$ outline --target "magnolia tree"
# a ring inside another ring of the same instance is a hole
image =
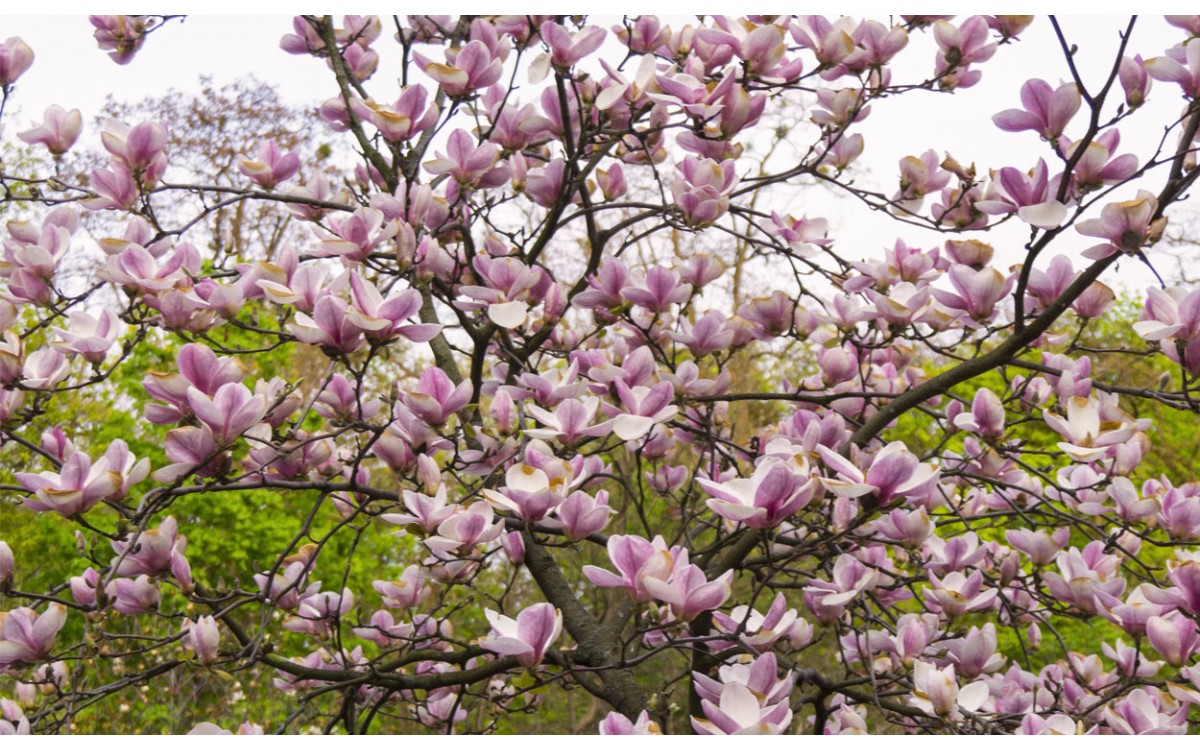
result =
[[[236,712],[192,731],[498,731],[569,692],[593,706],[583,730],[605,733],[1186,733],[1200,710],[1200,483],[1147,470],[1154,453],[1145,408],[1200,414],[1200,289],[1154,285],[1122,346],[1086,345],[1114,304],[1113,267],[1140,264],[1200,175],[1200,16],[1167,16],[1179,43],[1167,49],[1137,49],[1132,19],[1103,71],[1078,70],[1072,42],[1050,18],[1071,77],[998,91],[977,124],[1041,146],[1037,162],[961,165],[919,133],[890,190],[868,191],[852,179],[866,144],[856,127],[883,97],[950,95],[983,82],[989,60],[1009,52],[1033,17],[714,17],[682,27],[645,16],[600,22],[573,17],[296,17],[280,47],[328,66],[316,115],[357,156],[340,177],[299,174],[299,157],[267,139],[240,161],[240,183],[182,180],[165,145],[173,122],[108,122],[92,132],[108,161],[77,180],[61,169],[4,168],[6,227],[0,270],[0,420],[9,533],[48,518],[76,533],[74,559],[36,559],[0,542],[2,733],[63,730],[81,710],[130,689],[196,673],[235,679],[260,672],[292,714],[276,724]],[[259,574],[230,579],[187,551],[218,497],[254,489],[286,499],[299,531],[276,548],[245,539]],[[899,240],[864,260],[837,246],[826,218],[785,214],[799,190],[843,192],[852,206],[945,235],[918,248]],[[305,229],[296,244],[270,249],[199,242],[216,211],[271,204]],[[98,43],[121,65],[172,33],[164,16],[93,16]],[[124,439],[90,440],[94,425],[55,419],[85,400],[140,415],[141,456]],[[84,129],[82,113],[56,106],[18,138],[62,162]],[[1176,101],[1155,151],[1122,153],[1118,132],[1137,122],[1152,94]],[[16,36],[0,44],[0,86],[14,101],[35,52]],[[1105,378],[1097,357],[1117,351],[1169,365],[1160,379]],[[1021,263],[1002,268],[986,240],[998,225],[1020,226]],[[306,377],[262,376],[261,359],[274,352],[319,363]],[[133,397],[113,385],[151,350],[165,354],[162,368],[136,371]],[[925,79],[895,80],[892,62],[913,55]],[[57,576],[47,588],[22,583],[50,565]],[[374,584],[352,588],[351,569],[366,569]],[[373,73],[388,61],[400,81]]]

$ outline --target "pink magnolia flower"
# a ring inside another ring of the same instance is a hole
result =
[[[236,733],[225,730],[219,726],[210,722],[200,722],[186,734],[191,735],[237,735],[246,736],[263,735],[263,730],[262,726],[247,721],[242,723],[238,728]]]
[[[970,711],[978,711],[989,696],[989,690],[986,682],[978,681],[959,689],[954,665],[950,665],[940,669],[927,662],[917,660],[913,665],[913,695],[909,702],[925,711],[948,719],[957,714],[960,708]]]
[[[713,497],[707,502],[709,508],[722,517],[734,522],[758,529],[775,527],[810,503],[817,486],[816,480],[798,475],[784,463],[776,460],[764,460],[756,469],[752,477],[734,479],[722,484],[699,478],[695,481]]]
[[[936,535],[929,536],[925,541],[922,550],[927,557],[925,567],[933,572],[942,573],[950,571],[961,571],[971,567],[978,567],[989,553],[995,555],[997,543],[980,544],[978,537],[974,532],[968,532],[945,540]]]
[[[355,99],[351,100],[351,108],[359,118],[371,122],[387,140],[398,142],[410,140],[436,123],[439,113],[439,109],[435,102],[426,107],[426,89],[418,83],[403,88],[400,97],[391,106],[381,105],[369,100],[365,102]]]
[[[1195,621],[1190,617],[1178,614],[1170,617],[1155,616],[1148,619],[1144,630],[1151,644],[1170,666],[1181,667],[1188,663],[1192,656],[1200,650],[1200,631]]]
[[[1076,461],[1085,462],[1095,461],[1107,455],[1110,448],[1127,442],[1136,434],[1150,428],[1149,420],[1131,420],[1120,410],[1113,399],[1105,398],[1103,394],[1093,394],[1091,398],[1070,397],[1066,401],[1066,419],[1049,411],[1043,411],[1043,421],[1066,439],[1056,445]]]
[[[798,45],[813,52],[821,68],[826,68],[837,65],[855,50],[855,42],[850,34],[855,28],[856,24],[852,18],[842,17],[832,22],[822,16],[810,15],[800,17],[791,23],[789,32]]]
[[[182,245],[169,257],[160,263],[149,250],[139,245],[132,244],[118,254],[108,257],[106,267],[98,274],[103,280],[110,281],[145,296],[142,301],[150,302],[149,295],[164,293],[187,284],[185,272],[195,272],[192,262],[195,247]]]
[[[125,65],[131,61],[144,44],[146,36],[153,22],[153,17],[138,15],[94,16],[88,18],[95,29],[94,36],[100,49],[109,51],[109,57],[119,65]]]
[[[23,373],[24,342],[13,330],[4,330],[3,338],[0,342],[0,384],[12,383],[20,379]]]
[[[1021,719],[1021,726],[1016,730],[1016,734],[1053,734],[1063,734],[1063,736],[1072,736],[1080,733],[1079,725],[1075,725],[1075,720],[1066,714],[1053,714],[1049,716],[1041,716],[1037,714],[1026,714],[1025,719]]]
[[[220,630],[213,616],[202,616],[194,622],[186,617],[180,631],[185,635],[184,644],[195,653],[198,662],[205,665],[213,664],[219,657],[218,650],[220,638]]]
[[[177,422],[192,413],[187,391],[193,387],[213,397],[221,386],[232,383],[241,383],[248,368],[234,357],[218,357],[204,344],[195,343],[182,346],[175,358],[179,373],[150,372],[143,381],[143,386],[150,395],[168,405],[148,404],[145,408],[145,418],[156,424],[169,424]]]
[[[1047,166],[1043,159],[1039,159],[1034,168],[1027,174],[1013,167],[1002,167],[984,199],[975,203],[977,209],[990,215],[1017,213],[1022,220],[1031,225],[1043,229],[1052,229],[1061,225],[1067,216],[1067,206],[1051,197]]]
[[[382,595],[384,606],[400,609],[407,609],[415,606],[431,593],[423,571],[418,565],[409,565],[402,574],[400,579],[395,581],[387,581],[377,580],[373,582],[373,588]]]
[[[194,386],[188,389],[187,398],[193,412],[201,422],[210,428],[214,441],[223,446],[229,445],[246,431],[261,421],[265,415],[267,407],[264,397],[260,395],[253,395],[247,387],[240,383],[228,383],[221,386],[212,397]]]
[[[308,595],[301,598],[294,614],[283,622],[284,629],[295,632],[304,633],[320,637],[327,636],[336,631],[339,624],[354,607],[354,595],[348,588],[343,588],[341,592],[324,591]]]
[[[15,564],[13,553],[7,542],[0,541],[0,590],[5,589],[13,579]]]
[[[831,246],[834,240],[828,236],[828,220],[821,218],[808,218],[807,216],[797,219],[791,215],[783,216],[772,212],[772,224],[766,227],[766,231],[786,242],[789,248],[801,258],[811,258],[819,256],[824,249]]]
[[[879,506],[886,506],[899,497],[905,497],[914,500],[922,499],[932,492],[939,478],[939,471],[936,467],[921,463],[901,442],[897,441],[889,444],[875,455],[866,473],[845,458],[823,445],[817,446],[817,450],[829,468],[836,472],[837,478],[822,478],[822,483],[831,491],[841,496],[855,498],[870,494],[874,496]]]
[[[904,157],[899,163],[900,176],[899,191],[894,200],[900,201],[904,209],[914,213],[919,208],[925,195],[937,192],[946,187],[953,175],[940,167],[940,160],[934,150],[927,150],[920,158],[913,156]]]
[[[1034,566],[1043,567],[1053,562],[1069,540],[1070,531],[1067,527],[1056,529],[1052,534],[1042,530],[1032,531],[1026,529],[1010,530],[1005,532],[1005,537],[1009,544],[1027,555]]]
[[[375,208],[359,208],[348,216],[329,220],[330,232],[322,242],[327,254],[339,256],[347,263],[357,263],[367,260],[376,249],[396,236],[399,231],[399,220],[386,221],[383,212]]]
[[[630,27],[615,24],[612,28],[614,35],[633,52],[644,54],[652,53],[668,42],[671,32],[670,26],[663,26],[658,16],[648,15],[639,15],[633,21]]]
[[[121,578],[111,583],[106,591],[106,595],[113,603],[113,607],[122,614],[129,615],[141,615],[156,612],[160,601],[160,591],[157,585],[146,575],[141,575],[134,579]]]
[[[25,714],[23,708],[16,702],[5,698],[0,700],[0,736],[27,736],[31,734],[29,721]],[[22,684],[18,683],[18,692]]]
[[[932,586],[925,590],[926,604],[932,609],[940,611],[953,618],[970,611],[976,611],[991,607],[999,594],[998,589],[983,589],[982,571],[977,570],[968,577],[959,571],[950,572],[940,579],[931,570],[928,575]]]
[[[355,635],[375,643],[382,648],[389,648],[397,641],[408,641],[416,631],[412,623],[396,620],[391,613],[384,610],[378,610],[373,613],[366,626],[351,628]]]
[[[439,486],[433,497],[405,489],[402,494],[404,506],[408,513],[390,513],[381,515],[383,521],[402,526],[416,526],[428,534],[434,532],[438,526],[455,512],[456,507],[447,503],[447,490],[444,484]]]
[[[1152,245],[1160,238],[1167,224],[1166,216],[1155,218],[1158,208],[1157,198],[1151,193],[1141,189],[1136,199],[1107,204],[1102,210],[1100,218],[1086,220],[1078,223],[1075,228],[1080,234],[1107,240],[1108,244],[1095,246],[1084,252],[1085,257],[1097,260],[1121,252],[1132,254],[1139,251],[1143,246]]]
[[[168,432],[165,447],[166,458],[172,463],[154,471],[151,476],[156,482],[173,482],[193,472],[201,476],[213,476],[228,467],[228,454],[224,453],[214,437],[211,429],[206,424],[198,427],[191,426],[174,429]]]
[[[72,311],[69,317],[71,324],[69,330],[54,328],[50,329],[62,339],[54,345],[60,352],[81,354],[90,364],[103,364],[109,350],[114,346],[125,327],[110,310],[102,310],[97,318],[84,311]]]
[[[303,184],[290,190],[288,195],[300,201],[288,204],[288,209],[291,214],[299,218],[311,221],[318,221],[326,215],[329,209],[324,207],[312,204],[318,201],[346,204],[348,200],[348,195],[344,188],[334,189],[326,178],[319,175],[313,175]]]
[[[655,74],[654,81],[661,93],[650,88],[646,91],[648,98],[654,102],[674,108],[678,107],[688,116],[705,121],[718,117],[724,106],[722,100],[736,83],[734,76],[726,74],[715,87],[710,89],[705,83],[687,72],[677,70]]]
[[[1120,132],[1114,128],[1104,132],[1084,145],[1080,143],[1064,144],[1065,138],[1060,140],[1060,149],[1070,158],[1075,158],[1077,151],[1082,147],[1084,151],[1077,161],[1071,176],[1072,192],[1077,195],[1100,189],[1104,186],[1119,183],[1131,177],[1138,170],[1138,158],[1130,153],[1114,156],[1120,142]]]
[[[651,720],[647,711],[643,710],[639,715],[636,722],[615,711],[609,713],[600,723],[598,729],[600,735],[662,735],[661,730],[657,723]]]
[[[623,441],[632,441],[644,437],[655,425],[670,421],[678,412],[678,407],[671,403],[674,398],[674,389],[670,382],[665,381],[652,387],[640,386],[629,387],[620,379],[613,384],[621,403],[621,410],[604,405],[615,413],[612,422],[612,432]]]
[[[728,615],[718,611],[713,613],[713,620],[718,632],[736,636],[739,642],[761,652],[768,651],[782,639],[789,639],[796,648],[803,647],[812,638],[812,628],[803,618],[799,618],[795,609],[788,608],[784,595],[780,592],[775,598],[765,615],[746,605],[735,606]],[[712,643],[714,648],[730,648],[734,643],[724,641]]]
[[[475,141],[467,131],[458,128],[449,137],[446,153],[438,152],[436,158],[425,163],[425,170],[436,175],[447,174],[463,187],[476,188],[484,188],[495,187],[504,183],[509,177],[509,170],[505,165],[496,166],[500,158],[500,150],[494,143],[486,143],[476,146]]]
[[[285,153],[273,139],[260,143],[256,160],[242,160],[238,170],[265,190],[271,190],[277,185],[289,179],[296,174],[300,167],[299,156],[295,151]]]
[[[419,291],[411,288],[404,290],[385,299],[375,286],[361,277],[357,270],[351,270],[350,281],[352,305],[346,312],[347,319],[363,330],[369,339],[384,342],[394,340],[401,336],[415,343],[425,343],[441,332],[441,326],[436,324],[406,323],[408,319],[417,314],[421,306],[421,296]]]
[[[1175,540],[1193,540],[1200,537],[1200,493],[1191,488],[1187,489],[1175,487],[1164,492],[1159,499],[1159,510],[1156,517],[1159,526],[1163,529]]]
[[[841,554],[835,562],[829,581],[810,577],[803,593],[804,603],[821,624],[829,625],[836,621],[845,610],[847,605],[864,591],[874,588],[879,580],[881,574],[877,571],[869,568],[850,554]]]
[[[1125,591],[1126,581],[1119,575],[1120,559],[1117,555],[1104,554],[1105,543],[1098,540],[1090,543],[1082,551],[1073,547],[1059,554],[1057,560],[1058,572],[1047,573],[1045,577],[1046,585],[1058,600],[1073,605],[1086,613],[1097,613],[1096,592],[1102,592],[1113,597],[1119,596]]]
[[[572,34],[557,22],[549,21],[542,24],[539,30],[543,40],[550,49],[552,65],[568,68],[600,47],[606,36],[605,28],[597,26],[588,26]]]
[[[53,389],[69,375],[68,362],[61,352],[50,349],[42,349],[32,354],[26,359],[22,372],[22,385],[30,389],[49,390]]]
[[[1161,616],[1172,610],[1169,605],[1156,603],[1157,595],[1147,584],[1137,586],[1131,591],[1123,603],[1119,598],[1110,595],[1101,590],[1096,591],[1096,602],[1101,614],[1122,628],[1128,634],[1139,637],[1145,634],[1147,621],[1153,617]]]
[[[18,137],[27,143],[45,145],[51,153],[57,156],[64,154],[75,144],[82,130],[82,113],[77,109],[66,111],[57,105],[52,105],[45,110],[43,123],[37,127],[18,133]]]
[[[535,404],[530,404],[525,407],[528,414],[545,427],[527,429],[524,433],[530,437],[545,440],[558,439],[563,445],[572,446],[587,437],[596,437],[608,434],[612,430],[611,421],[606,421],[597,425],[591,425],[599,408],[599,400],[595,398],[578,399],[568,398],[560,402],[553,413]]]
[[[471,383],[467,380],[456,386],[450,378],[438,367],[426,369],[419,378],[416,389],[403,392],[402,397],[403,403],[418,417],[432,426],[440,426],[469,403],[472,395]]]
[[[1111,288],[1100,282],[1096,281],[1089,285],[1085,290],[1071,305],[1071,309],[1082,318],[1093,319],[1103,317],[1112,307],[1116,301],[1116,294]]]
[[[302,16],[294,16],[293,21],[293,28],[296,33],[284,35],[281,39],[279,47],[290,54],[310,54],[324,50],[325,46],[323,40],[315,27]]]
[[[515,620],[490,609],[485,610],[485,615],[492,627],[492,635],[480,640],[480,646],[489,651],[505,656],[515,656],[520,664],[528,669],[532,669],[542,662],[548,649],[558,640],[562,630],[562,613],[548,603],[539,603],[530,606],[521,611]]]
[[[347,69],[350,74],[359,81],[364,81],[371,77],[378,67],[379,57],[376,51],[359,44],[352,44],[344,49],[341,53]],[[326,63],[329,68],[333,69],[333,62],[330,58]]]
[[[419,67],[436,82],[447,95],[454,97],[466,96],[497,83],[503,73],[503,61],[508,49],[501,46],[495,32],[495,27],[480,18],[472,24],[472,40],[456,51],[447,51],[447,63],[437,63],[415,51],[413,56]]]
[[[1132,109],[1142,106],[1145,102],[1151,87],[1152,81],[1141,55],[1136,55],[1132,58],[1123,56],[1119,65],[1119,79],[1125,94],[1126,104]]]
[[[79,576],[71,577],[68,582],[72,597],[76,603],[86,607],[93,607],[96,603],[97,593],[100,587],[100,577],[98,572],[90,566]]]
[[[531,523],[540,521],[563,501],[556,486],[552,486],[549,476],[542,470],[526,463],[517,463],[510,467],[506,473],[505,486],[499,491],[484,488],[483,493],[486,500],[497,509],[514,513],[526,521]]]
[[[725,350],[734,343],[735,332],[727,327],[725,315],[717,310],[712,310],[702,316],[692,324],[685,319],[680,321],[681,331],[667,333],[669,338],[687,347],[695,357],[699,358],[711,353]]]
[[[286,328],[301,342],[319,346],[328,351],[348,354],[360,348],[364,342],[364,332],[349,315],[350,304],[326,291],[317,298],[311,317],[303,312],[297,312]]]
[[[995,54],[998,43],[989,41],[989,30],[987,20],[982,16],[972,16],[957,27],[945,20],[939,19],[933,23],[933,33],[939,48],[935,69],[939,75],[954,68],[987,61]]]
[[[892,649],[903,664],[909,667],[924,654],[929,644],[937,639],[940,633],[940,620],[936,614],[919,615],[910,613],[901,616],[896,625],[896,635],[890,639]]]
[[[942,305],[953,310],[961,311],[975,321],[984,322],[992,318],[996,310],[996,306],[1009,292],[1015,280],[1015,275],[1006,275],[991,266],[976,270],[964,264],[955,264],[949,271],[948,276],[957,293],[936,289],[932,290],[933,295]]]
[[[704,226],[712,223],[727,211],[730,196],[738,181],[735,163],[731,158],[721,162],[689,156],[676,166],[678,173],[673,178],[671,184],[672,195],[686,222],[693,226]]]
[[[162,124],[153,122],[141,123],[131,128],[123,122],[109,119],[106,123],[101,135],[102,144],[118,163],[125,167],[132,174],[140,176],[144,185],[151,185],[161,178],[167,166],[167,159],[164,151],[167,143],[167,132]]]
[[[654,597],[646,586],[647,579],[655,579],[661,582],[668,580],[675,566],[675,556],[678,552],[677,548],[668,549],[661,535],[651,542],[641,537],[630,535],[612,535],[607,542],[608,556],[621,575],[615,574],[595,566],[587,565],[583,567],[584,576],[595,585],[604,588],[623,587],[636,602],[648,602]]]
[[[781,734],[791,723],[792,713],[787,700],[795,681],[795,674],[790,671],[779,679],[776,655],[769,652],[758,657],[749,664],[735,664],[722,667],[719,671],[719,681],[700,673],[693,673],[693,681],[706,718],[691,717],[693,727],[699,734],[720,735],[749,734]]]
[[[342,44],[348,44],[353,43],[359,46],[367,47],[379,38],[382,33],[382,23],[379,16],[373,15],[343,15],[343,28],[335,29],[335,39]]]
[[[496,522],[492,506],[483,501],[479,501],[464,509],[460,508],[438,526],[437,534],[425,540],[426,546],[436,554],[467,556],[471,554],[476,546],[489,543],[497,539],[504,530],[503,521]]]
[[[1121,674],[1131,677],[1153,677],[1162,669],[1163,662],[1148,659],[1139,648],[1127,646],[1119,637],[1113,645],[1104,642],[1101,647],[1102,654],[1113,660]]]
[[[788,80],[798,77],[802,70],[802,60],[786,61],[785,56],[787,50],[784,41],[785,29],[775,23],[746,24],[719,15],[713,19],[720,28],[703,27],[696,32],[696,39],[712,44],[727,46],[754,75],[775,79]]]
[[[145,478],[149,465],[147,458],[132,466],[133,458],[128,455],[123,441],[114,441],[107,454],[93,463],[86,453],[76,452],[64,461],[60,472],[43,471],[37,474],[22,472],[15,473],[16,480],[29,491],[35,493],[35,497],[25,499],[25,506],[38,512],[53,511],[65,517],[85,512],[102,501],[117,499],[125,495],[129,486]],[[118,442],[121,446],[113,451]]]
[[[41,615],[31,608],[22,607],[6,612],[0,612],[0,672],[16,664],[36,664],[48,655],[54,640],[66,621],[67,609],[63,604],[52,603]]]
[[[1134,330],[1143,338],[1149,341],[1163,341],[1162,351],[1170,360],[1184,365],[1193,375],[1200,374],[1200,290],[1187,291],[1178,287],[1172,287],[1164,290],[1154,289],[1148,290],[1141,321],[1134,324]]]
[[[977,434],[990,439],[1002,438],[1005,433],[1005,411],[1002,402],[990,389],[984,388],[977,391],[972,403],[972,408],[970,414],[961,414],[954,419],[954,424],[958,429]]]
[[[1157,80],[1176,83],[1181,87],[1185,96],[1193,98],[1200,97],[1200,39],[1192,38],[1184,45],[1178,45],[1168,50],[1165,56],[1153,58],[1145,62],[1144,66],[1151,76]]]
[[[32,65],[34,58],[34,51],[19,37],[13,36],[5,40],[0,46],[0,85],[6,93],[10,86],[18,80]]]
[[[654,266],[641,279],[635,274],[620,290],[620,295],[626,300],[655,313],[665,312],[672,304],[684,303],[692,295],[692,286],[688,284],[681,284],[679,274],[662,266]]]
[[[872,68],[878,68],[886,64],[908,44],[908,33],[901,26],[889,27],[874,20],[862,20],[850,34],[856,48],[842,59],[839,68],[828,72],[832,78],[843,68],[853,74],[861,73]]]
[[[874,529],[887,538],[894,540],[911,547],[916,547],[932,537],[934,527],[931,519],[925,508],[919,508],[911,513],[898,508],[885,515],[876,522]]]
[[[148,575],[155,576],[169,572],[175,576],[185,593],[190,593],[192,582],[189,563],[185,557],[187,538],[178,534],[178,526],[174,517],[167,517],[157,528],[144,530],[130,537],[112,541],[113,550],[116,554],[111,564],[117,575],[128,576]]]
[[[703,612],[713,610],[721,606],[732,592],[733,571],[728,571],[712,581],[708,580],[700,567],[690,564],[687,550],[683,549],[675,558],[673,570],[668,581],[650,577],[643,580],[646,590],[654,599],[668,604],[675,619],[688,623]]]
[[[1030,79],[1021,88],[1021,100],[1024,108],[1006,110],[994,116],[993,121],[1002,131],[1015,132],[1034,130],[1045,140],[1053,140],[1061,136],[1067,125],[1080,108],[1082,101],[1079,90],[1074,83],[1063,84],[1055,89],[1042,79]]]
[[[1142,320],[1133,325],[1134,331],[1143,338],[1150,341],[1157,341],[1165,339],[1176,339],[1186,342],[1193,342],[1200,337],[1200,289],[1188,290],[1182,287],[1170,287],[1166,289],[1152,287],[1147,289],[1147,295],[1142,314]],[[1165,346],[1163,351],[1169,354]]]
[[[300,600],[316,594],[320,589],[320,582],[307,584],[306,580],[312,564],[311,550],[304,550],[299,554],[287,558],[283,567],[279,570],[255,574],[254,579],[267,600],[284,610],[292,610],[297,606]]]
[[[562,523],[563,531],[571,541],[579,541],[603,529],[608,523],[608,519],[618,510],[608,505],[608,493],[602,489],[593,496],[580,490],[571,493],[553,510],[558,523]]]
[[[1185,734],[1187,730],[1187,716],[1189,707],[1185,704],[1179,706],[1171,713],[1166,701],[1161,699],[1157,690],[1152,692],[1140,687],[1135,689],[1125,698],[1104,708],[1103,715],[1105,723],[1117,734],[1137,735],[1146,734]]]

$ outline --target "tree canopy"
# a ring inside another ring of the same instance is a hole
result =
[[[295,16],[281,50],[326,63],[319,106],[297,110],[255,79],[80,112],[56,104],[5,148],[0,179],[0,583],[0,734],[82,732],[263,733],[1186,733],[1200,727],[1200,286],[1184,272],[1140,290],[1119,283],[1123,270],[1187,255],[1190,193],[1200,175],[1200,16],[1166,16],[1176,43],[1146,50],[1129,18],[1102,70],[1077,65],[1077,44],[1053,16],[704,17],[684,25],[645,16]],[[865,174],[862,123],[888,99],[923,96],[950,109],[1037,23],[1052,27],[1071,78],[997,89],[975,124],[1038,145],[1037,160],[961,164],[939,144],[936,124],[910,131],[911,149],[877,191]],[[96,42],[119,65],[136,65],[144,45],[169,44],[176,16],[91,16]],[[17,36],[0,43],[0,115],[9,129],[36,51]],[[884,216],[895,231],[875,248],[842,247],[834,226]],[[814,195],[836,195],[838,216],[788,213]],[[1123,150],[1120,131],[1162,133],[1150,151]],[[990,243],[1001,231],[1024,242],[1015,266]],[[1178,103],[1165,122],[1146,114],[1150,96]],[[894,71],[923,59],[921,78]]]

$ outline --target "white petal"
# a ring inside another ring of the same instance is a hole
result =
[[[605,89],[596,97],[595,102],[596,108],[602,111],[606,110],[614,105],[618,102],[628,89],[628,85],[620,84],[616,84]]]
[[[648,433],[655,423],[650,417],[626,414],[622,414],[613,419],[613,432],[624,441],[630,441],[638,439]]]
[[[1023,207],[1018,210],[1018,216],[1027,223],[1042,229],[1051,229],[1059,227],[1067,217],[1068,209],[1064,204],[1056,200],[1052,200],[1042,203]]]
[[[985,682],[981,681],[977,681],[961,689],[958,695],[958,702],[961,707],[969,711],[977,711],[982,705],[989,695],[989,689]]]
[[[533,62],[529,67],[528,78],[530,84],[535,84],[539,83],[546,78],[550,71],[551,63],[551,59],[548,54],[542,53]]]
[[[524,463],[511,466],[506,473],[506,485],[511,489],[527,492],[536,492],[549,487],[549,480],[547,474],[541,470]]]
[[[518,301],[503,303],[496,303],[489,305],[487,313],[490,320],[498,326],[508,329],[514,329],[525,323],[528,310],[526,303]]]
[[[1145,320],[1133,324],[1134,331],[1142,338],[1149,341],[1157,341],[1171,336],[1183,328],[1182,324],[1169,325],[1165,323],[1155,320]]]

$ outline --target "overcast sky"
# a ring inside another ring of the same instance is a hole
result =
[[[4,138],[12,138],[17,130],[29,127],[49,103],[82,110],[88,123],[110,93],[120,100],[135,101],[170,89],[195,90],[200,76],[210,74],[219,85],[249,74],[277,86],[286,102],[310,106],[332,95],[332,77],[320,60],[290,56],[279,49],[279,38],[292,30],[290,16],[190,17],[152,34],[132,64],[117,67],[95,46],[87,17],[73,17],[0,17],[0,37],[20,36],[36,51],[35,65],[21,80],[11,103],[21,111],[18,117],[5,116]],[[982,170],[1012,165],[1026,170],[1049,151],[1034,133],[1006,134],[991,125],[991,115],[1018,104],[1019,87],[1028,77],[1043,77],[1054,85],[1070,76],[1047,18],[1039,18],[1022,36],[1021,43],[1001,48],[992,60],[979,67],[984,78],[977,86],[950,97],[920,91],[874,104],[872,115],[854,129],[864,135],[867,149],[859,164],[869,170],[862,183],[892,193],[896,187],[898,159],[931,148],[952,153],[963,164],[975,162]],[[853,258],[875,256],[899,234],[910,243],[927,248],[935,241],[916,228],[900,227],[877,214],[872,216],[812,191],[805,191],[783,210],[829,217],[842,255]],[[1069,41],[1079,47],[1077,60],[1088,84],[1104,80],[1126,21],[1124,17],[1065,18],[1061,21]],[[1144,156],[1161,135],[1161,125],[1177,112],[1181,103],[1177,86],[1156,83],[1146,109],[1122,126],[1121,150]],[[1184,34],[1154,15],[1140,18],[1129,50],[1150,58],[1182,40]],[[916,33],[894,69],[893,82],[919,81],[932,71],[934,46],[926,33]],[[387,34],[375,45],[381,54],[381,67],[367,86],[388,102],[397,94],[397,56]],[[984,239],[995,245],[1004,264],[1019,262],[1027,232],[1012,222]],[[1120,282],[1143,288],[1153,278],[1134,263],[1125,262]],[[1070,256],[1094,243],[1072,233],[1056,245]],[[1077,121],[1068,132],[1075,133],[1082,127]],[[676,17],[674,26],[688,21]]]

